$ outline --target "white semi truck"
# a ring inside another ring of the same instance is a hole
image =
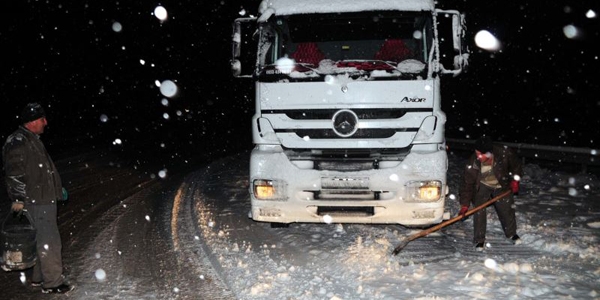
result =
[[[401,224],[407,226],[423,226],[441,222],[444,218],[447,183],[447,157],[444,133],[446,117],[441,109],[440,82],[442,74],[459,75],[467,65],[468,53],[464,45],[465,25],[463,15],[458,11],[436,9],[432,0],[265,0],[260,4],[258,16],[237,19],[234,23],[232,69],[236,77],[252,77],[255,82],[255,113],[252,119],[253,149],[250,159],[250,174],[251,218],[278,227],[295,222]]]

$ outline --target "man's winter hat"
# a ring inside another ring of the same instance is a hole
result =
[[[479,151],[483,153],[492,152],[493,147],[493,143],[492,139],[488,136],[483,136],[478,139],[475,142],[474,148]]]
[[[20,116],[21,120],[23,124],[33,121],[46,116],[45,112],[42,106],[38,103],[28,103],[23,109]]]

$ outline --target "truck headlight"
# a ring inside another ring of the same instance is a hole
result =
[[[286,186],[285,182],[275,180],[255,179],[253,182],[253,193],[256,199],[261,200],[285,200],[286,191]]]
[[[435,180],[429,181],[412,181],[407,183],[408,199],[411,202],[433,202],[438,201],[441,197],[442,184],[441,181]]]

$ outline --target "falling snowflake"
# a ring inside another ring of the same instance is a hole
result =
[[[167,19],[168,15],[167,10],[162,6],[157,6],[154,10],[154,16],[161,21],[165,21]]]
[[[97,269],[95,272],[95,276],[98,281],[104,281],[106,278],[106,274],[104,270],[102,269]]]

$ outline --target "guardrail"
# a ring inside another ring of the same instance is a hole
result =
[[[508,146],[514,149],[524,161],[527,158],[538,160],[553,161],[563,163],[577,164],[581,166],[581,172],[587,172],[589,166],[600,167],[600,150],[598,149],[554,146],[518,143],[494,142],[496,143]],[[460,150],[469,151],[473,149],[474,140],[449,138],[445,139],[450,150],[456,149]]]

